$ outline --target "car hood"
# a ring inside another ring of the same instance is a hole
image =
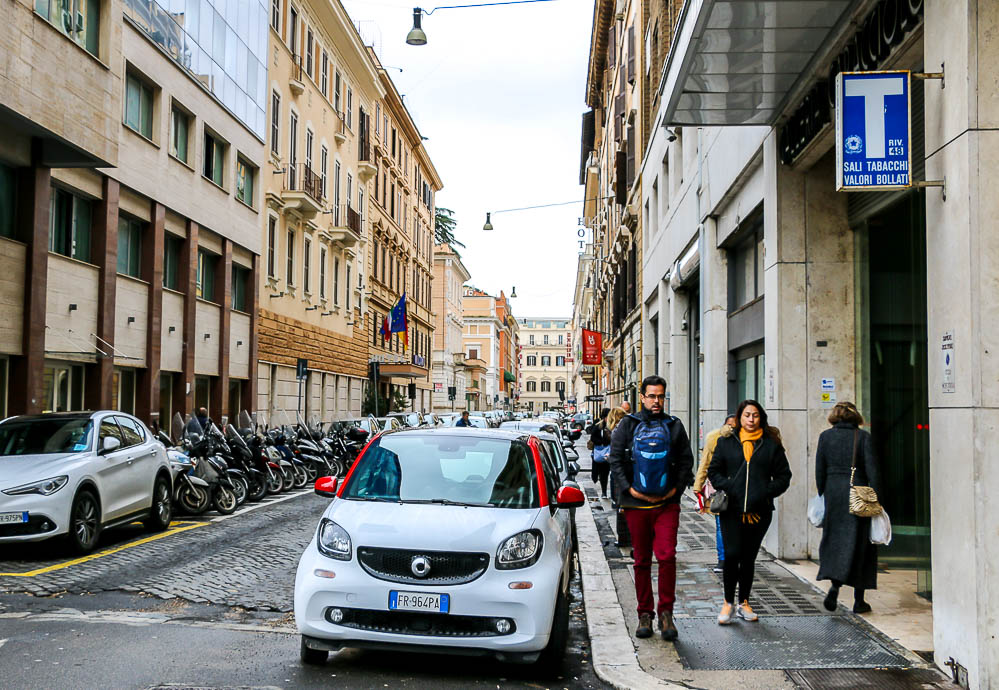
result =
[[[325,515],[340,525],[350,534],[354,547],[365,546],[434,550],[483,551],[493,554],[504,539],[532,527],[539,512],[538,508],[522,509],[470,507],[437,505],[371,502],[335,499]]]
[[[69,473],[70,469],[79,461],[88,456],[84,453],[63,453],[59,454],[51,454],[0,456],[0,490],[27,483]]]

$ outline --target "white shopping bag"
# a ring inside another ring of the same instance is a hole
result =
[[[808,501],[807,513],[807,517],[813,526],[817,527],[821,527],[824,521],[825,509],[824,495],[817,495]]]
[[[882,511],[881,513],[871,518],[870,537],[871,544],[882,545],[888,546],[892,539],[892,532],[890,520],[886,511]]]

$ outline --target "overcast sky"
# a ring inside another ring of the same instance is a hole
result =
[[[518,5],[439,10],[422,19],[429,44],[419,47],[406,45],[405,38],[412,25],[413,0],[342,0],[366,40],[374,43],[380,57],[389,72],[426,141],[426,146],[444,185],[436,204],[456,211],[458,239],[467,246],[461,253],[475,286],[493,294],[516,287],[518,298],[512,301],[514,316],[571,316],[577,257],[577,218],[582,215],[582,204],[493,215],[494,232],[481,231],[488,211],[583,199],[583,189],[578,183],[581,126],[593,0],[558,0]],[[444,0],[444,4],[470,4],[481,0]]]

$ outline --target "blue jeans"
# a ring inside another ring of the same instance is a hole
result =
[[[725,553],[722,535],[720,517],[716,515],[716,546],[718,561],[720,562],[725,560]]]

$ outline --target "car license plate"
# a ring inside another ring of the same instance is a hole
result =
[[[28,513],[26,510],[25,512],[9,513],[0,513],[0,524],[28,523]]]
[[[426,612],[449,613],[450,598],[448,594],[436,594],[413,592],[390,591],[389,604],[389,610],[422,611]]]

